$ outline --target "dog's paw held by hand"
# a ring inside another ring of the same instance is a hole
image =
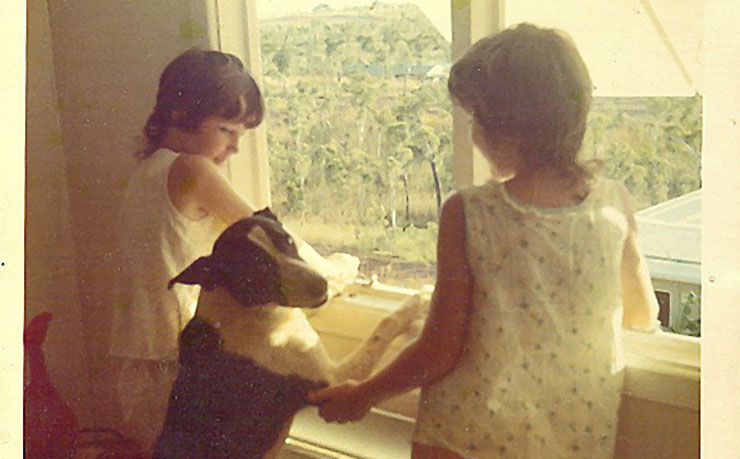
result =
[[[424,327],[426,322],[426,316],[415,319],[411,322],[408,327],[403,336],[407,336],[408,338],[412,338],[416,337],[420,334]]]
[[[422,328],[427,316],[429,303],[419,294],[408,297],[399,308],[387,317],[387,319],[393,321],[398,328],[398,334],[417,334]]]

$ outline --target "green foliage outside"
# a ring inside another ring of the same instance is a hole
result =
[[[622,98],[596,99],[589,117],[588,129],[584,142],[582,155],[584,159],[597,158],[603,160],[603,173],[624,183],[633,197],[635,211],[685,194],[700,188],[702,121],[702,102],[700,96],[690,97]]]
[[[701,296],[692,290],[690,293],[681,295],[680,302],[680,314],[675,322],[671,324],[670,331],[679,334],[699,337],[701,334]]]
[[[281,217],[321,251],[348,251],[364,260],[383,259],[391,262],[415,262],[428,268],[413,274],[428,283],[433,275],[439,204],[452,189],[452,107],[445,88],[451,48],[415,6],[321,12],[305,16],[266,21],[261,28],[262,51],[273,206]],[[601,159],[604,174],[623,181],[632,194],[636,210],[700,188],[701,134],[701,98],[631,98],[595,99],[589,119],[589,127],[583,149],[583,159]],[[408,274],[398,273],[389,276],[403,277]]]

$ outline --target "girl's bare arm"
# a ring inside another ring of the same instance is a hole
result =
[[[252,214],[254,209],[236,190],[230,182],[210,159],[197,155],[180,154],[171,167],[169,175],[169,183],[170,195],[174,202],[178,201],[186,205],[196,206],[216,218],[226,227],[239,220]]]
[[[403,350],[398,357],[371,378],[361,383],[348,383],[319,391],[310,396],[311,402],[321,405],[321,414],[327,421],[338,420],[342,421],[360,419],[370,407],[393,395],[437,381],[453,370],[462,351],[467,330],[473,280],[465,255],[465,228],[462,196],[456,194],[446,201],[441,214],[437,255],[437,277],[429,315],[420,336]]]
[[[659,307],[655,296],[646,262],[638,244],[637,233],[637,223],[632,212],[628,191],[621,185],[620,191],[623,208],[627,218],[628,228],[628,234],[624,243],[620,269],[623,310],[623,328],[651,331],[657,328],[657,318]]]
[[[450,372],[455,366],[462,351],[467,330],[471,299],[472,277],[466,258],[465,222],[462,196],[456,193],[446,201],[441,212],[439,229],[437,255],[437,275],[428,318],[419,337],[407,347],[393,362],[365,384],[369,393],[374,394],[374,398],[382,399],[390,395],[435,382]]]
[[[654,330],[657,326],[657,316],[659,308],[654,292],[645,260],[638,247],[636,232],[632,226],[624,245],[621,266],[621,273],[623,312],[623,328],[637,329],[649,331]]]

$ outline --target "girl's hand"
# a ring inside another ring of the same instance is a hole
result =
[[[350,380],[324,389],[309,393],[308,398],[309,403],[319,406],[319,412],[323,419],[329,422],[337,422],[341,423],[357,421],[366,416],[372,406],[372,401],[362,390],[361,384],[355,381]]]

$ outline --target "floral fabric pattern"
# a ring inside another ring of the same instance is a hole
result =
[[[612,458],[622,383],[620,336],[622,310],[619,278],[622,251],[631,218],[620,183],[598,178],[587,198],[576,206],[543,210],[517,200],[499,183],[493,182],[463,190],[467,243],[466,256],[474,277],[473,307],[464,354],[453,373],[422,391],[414,441],[444,447],[468,458]]]

